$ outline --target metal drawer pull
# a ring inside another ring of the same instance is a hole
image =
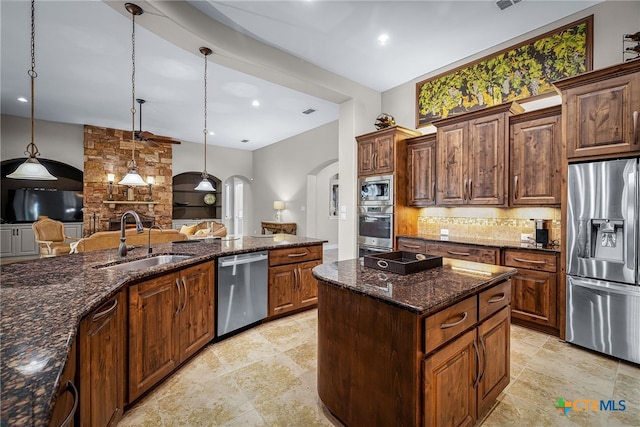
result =
[[[447,249],[447,253],[454,255],[466,256],[470,256],[471,254],[469,253],[459,252],[448,250]]]
[[[462,316],[462,318],[458,321],[452,323],[446,324],[441,324],[440,328],[443,329],[445,329],[453,327],[458,325],[465,321],[468,315],[469,314],[465,311]]]
[[[387,268],[389,266],[388,262],[387,262],[383,260],[379,260],[378,262],[377,260],[377,265],[382,268]]]
[[[471,200],[472,198],[472,193],[473,189],[472,185],[472,181],[470,178],[469,181],[468,188],[469,186],[468,195],[468,199]]]
[[[114,299],[112,305],[107,309],[101,312],[95,314],[92,318],[94,322],[107,315],[113,311],[117,306],[118,302],[117,299]]]
[[[476,367],[479,367],[480,363],[480,356],[476,340],[474,338],[473,342],[473,346],[476,354]],[[474,390],[477,386],[480,379],[480,373],[478,368],[476,368],[476,378],[473,383]]]
[[[497,303],[505,299],[506,295],[505,293],[502,293],[497,296],[493,297],[487,301],[489,305],[490,304]]]
[[[180,286],[179,280],[180,279],[176,278],[175,281],[176,286],[178,290],[178,302],[175,314],[177,316],[180,310],[181,306],[181,294],[182,294]]]
[[[480,336],[480,342],[482,347],[483,353],[483,367],[482,372],[479,377],[478,380],[478,384],[482,379],[486,371],[486,365],[487,359],[486,348],[484,340],[482,336]]]
[[[546,264],[546,261],[532,260],[524,259],[515,257],[513,258],[515,261],[522,262],[535,264],[539,264],[542,265]]]
[[[298,253],[292,254],[288,254],[288,257],[292,258],[297,257],[299,257],[307,255],[306,251],[305,253]]]
[[[467,179],[464,180],[463,195],[463,200],[466,200],[467,196]]]
[[[519,183],[518,179],[518,175],[515,175],[514,180],[515,180],[514,189],[514,199],[517,200],[518,198],[518,183]]]
[[[75,414],[78,406],[78,393],[77,389],[73,383],[70,379],[66,384],[66,391],[70,391],[73,395],[73,407],[68,415],[62,423],[60,427],[65,427],[69,426],[74,419]]]
[[[184,311],[186,307],[188,295],[186,280],[183,276],[182,278],[182,282],[184,289],[185,293],[183,305],[181,311],[185,312]]]
[[[402,246],[408,248],[418,249],[421,247],[418,245],[402,244]]]

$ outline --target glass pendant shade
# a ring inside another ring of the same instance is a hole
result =
[[[30,157],[23,163],[12,173],[6,176],[7,178],[14,179],[39,180],[57,180],[57,178],[49,173],[47,169],[35,158]]]
[[[207,191],[212,192],[216,191],[211,182],[205,177],[202,180],[195,188],[196,191]]]
[[[132,160],[132,164],[130,167],[128,173],[124,177],[118,184],[120,185],[137,186],[146,186],[147,184],[139,174],[136,164]]]

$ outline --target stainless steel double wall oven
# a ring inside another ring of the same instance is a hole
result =
[[[393,175],[363,177],[359,179],[358,236],[359,256],[375,253],[392,251],[393,247],[394,196],[393,191],[394,186]]]

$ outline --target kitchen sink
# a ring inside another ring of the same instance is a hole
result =
[[[121,271],[133,271],[175,262],[186,260],[193,257],[190,255],[176,255],[169,254],[165,255],[160,255],[152,257],[133,260],[120,263],[103,266],[97,266],[98,269],[105,269]]]

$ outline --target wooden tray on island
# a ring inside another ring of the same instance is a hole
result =
[[[425,270],[442,266],[442,256],[403,251],[395,251],[381,254],[364,256],[364,266],[403,275],[410,274]]]

